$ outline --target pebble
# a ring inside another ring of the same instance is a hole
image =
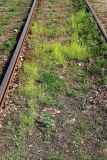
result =
[[[18,30],[16,29],[14,29],[14,32],[18,33]]]

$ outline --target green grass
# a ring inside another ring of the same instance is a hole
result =
[[[99,57],[96,59],[96,63],[94,64],[93,65],[92,69],[92,73],[97,74],[105,72],[104,71],[105,66],[106,68],[107,62],[103,57]]]
[[[63,49],[65,49],[63,45],[60,43],[56,43],[54,46],[54,53],[55,57],[58,61],[60,64],[64,65],[65,64],[64,55],[65,50]]]
[[[5,30],[4,29],[0,29],[0,36],[2,36],[4,34]]]
[[[9,53],[13,48],[15,46],[16,40],[15,38],[10,38],[8,41],[3,44],[0,44],[0,50],[3,51],[8,52],[8,55]],[[1,53],[0,52],[0,54],[1,54]]]
[[[106,74],[103,78],[103,82],[106,86],[107,84],[107,76]]]
[[[67,94],[67,96],[72,97],[76,97],[77,95],[78,94],[74,91],[69,91],[65,94]]]
[[[65,66],[67,62],[65,61],[69,60],[67,61],[74,60],[78,60],[80,61],[88,59],[89,55],[86,45],[81,42],[79,42],[78,36],[72,35],[71,42],[71,44],[64,45],[60,43],[56,43],[54,47],[54,53],[56,58],[59,62],[61,64],[64,66]]]
[[[75,34],[79,36],[79,39],[78,40],[82,41],[83,44],[87,46],[88,55],[94,57],[100,53],[102,52],[101,46],[101,42],[99,46],[97,43],[99,43],[95,40],[98,39],[100,41],[99,37],[99,33],[98,32],[97,27],[94,22],[92,16],[83,9],[79,11],[71,17],[70,24],[71,22],[71,26]]]
[[[92,87],[92,86],[91,82],[90,82],[86,80],[85,80],[83,84],[78,85],[78,89],[83,93],[85,93],[89,92],[89,91]]]
[[[105,140],[103,141],[98,142],[98,146],[102,149],[105,149],[107,146],[107,141]]]
[[[47,70],[46,72],[45,70],[39,78],[39,82],[40,81],[43,83],[44,89],[47,93],[47,91],[51,93],[49,94],[57,94],[58,92],[62,92],[66,89],[66,85],[65,85],[63,80],[61,79],[60,78],[56,73],[52,73],[52,72]]]
[[[38,73],[37,68],[35,64],[36,63],[25,62],[24,65],[24,75],[25,81],[24,79],[25,83],[23,84],[23,88],[21,85],[20,89],[20,93],[24,96],[27,97],[32,96],[36,94],[36,86],[35,88],[36,79],[38,79]]]
[[[69,58],[82,61],[83,60],[84,60],[88,59],[89,55],[88,50],[86,45],[81,42],[80,43],[78,38],[77,40],[77,37],[74,35],[72,38],[71,42],[71,46],[70,51],[71,49],[71,55],[70,53]]]
[[[27,133],[31,135],[33,131],[35,124],[36,115],[37,105],[35,100],[28,100],[28,108],[27,112],[23,113],[25,112],[20,113],[19,118],[19,125],[17,133],[14,138],[14,142],[16,146],[17,146],[19,150],[22,150],[24,148],[25,144],[25,137]]]
[[[55,30],[52,25],[51,27],[51,24],[44,23],[46,24],[44,24],[41,22],[38,23],[34,22],[31,28],[32,35],[33,34],[42,36],[53,37],[55,34]]]
[[[55,104],[54,99],[52,96],[42,96],[39,101],[39,103],[43,106],[47,107],[48,108],[54,108]]]
[[[55,100],[54,97],[46,95],[43,95],[41,98],[40,96],[39,103],[43,108],[48,108],[59,109],[63,109],[64,108],[64,104],[62,103],[58,103],[56,98]]]
[[[97,117],[95,120],[95,122],[97,126],[102,125],[103,121],[102,117]]]
[[[29,81],[32,80],[36,80],[38,77],[38,70],[36,65],[34,64],[36,63],[31,62],[33,63],[29,62],[25,62],[24,65],[24,73],[27,78],[28,76]]]
[[[38,88],[38,87],[34,86],[36,85],[36,80],[38,77],[38,73],[37,66],[34,64],[36,63],[26,62],[23,65],[23,71],[24,75],[23,80],[23,85],[19,85],[19,91],[20,95],[24,98],[25,96],[27,99],[26,103],[27,107],[26,105],[27,109],[27,112],[24,112],[20,113],[19,118],[19,124],[17,136],[15,138],[15,143],[16,145],[19,149],[20,150],[24,148],[25,142],[25,137],[26,133],[30,134],[31,135],[33,131],[35,124],[36,115],[37,105],[36,96]]]
[[[88,128],[85,122],[80,122],[77,126],[77,131],[80,133],[85,133],[86,132]]]
[[[72,0],[74,7],[78,10],[79,10],[83,8],[84,8],[84,4],[83,0],[75,0],[77,1],[73,0]]]
[[[31,30],[32,34],[41,35],[45,33],[45,30],[42,24],[41,24],[34,22],[31,28]]]
[[[63,157],[58,154],[54,155],[53,156],[50,160],[65,160],[62,158]]]

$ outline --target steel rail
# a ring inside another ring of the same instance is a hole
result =
[[[88,9],[92,14],[92,15],[94,18],[99,28],[101,33],[103,36],[106,42],[107,42],[107,34],[102,24],[97,15],[92,6],[88,0],[84,0],[86,4]]]
[[[19,40],[16,47],[10,62],[7,70],[0,86],[0,109],[2,108],[5,100],[5,98],[7,94],[12,78],[13,75],[16,67],[17,61],[19,57],[22,46],[26,35],[29,27],[30,23],[31,22],[34,11],[35,7],[36,8],[38,0],[33,0],[30,12],[29,13],[28,17],[26,21],[22,32]]]

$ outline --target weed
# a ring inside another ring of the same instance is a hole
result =
[[[107,148],[107,141],[105,140],[103,141],[98,142],[98,146],[102,149],[103,149]]]
[[[92,87],[91,81],[90,83],[88,80],[84,80],[84,83],[79,85],[78,88],[81,92],[85,93],[89,92],[89,91]]]
[[[95,120],[96,125],[98,126],[102,124],[103,122],[103,121],[102,117],[97,117]]]
[[[64,117],[60,116],[59,118],[58,116],[58,123],[62,125],[63,125],[65,121]]]
[[[35,63],[25,62],[24,65],[24,73],[26,77],[26,78],[31,79],[28,81],[32,80],[36,80],[38,77],[38,71],[36,66]]]
[[[72,91],[68,91],[66,94],[68,95],[66,96],[75,97],[77,96],[76,92]]]
[[[46,55],[44,54],[48,55],[52,53],[53,51],[53,49],[54,45],[46,42],[47,43],[43,43],[43,50],[42,55]]]
[[[19,128],[17,135],[15,135],[14,141],[16,146],[17,146],[19,150],[23,149],[25,144],[25,133],[26,135],[25,127],[23,126],[21,127],[20,125]]]
[[[85,133],[87,131],[87,127],[86,123],[82,122],[80,122],[77,126],[77,130],[81,133]]]
[[[35,101],[34,100],[30,100],[28,103],[29,111],[28,120],[28,124],[27,125],[29,134],[32,134],[35,124],[36,116],[37,105]]]
[[[107,84],[107,76],[106,74],[103,78],[103,82],[106,86]]]
[[[70,24],[72,25],[72,29],[74,30],[74,33],[79,33],[83,32],[83,26],[82,22],[85,21],[86,17],[85,19],[86,15],[86,13],[84,9],[82,11],[81,9],[78,13],[77,11],[74,15],[73,14],[70,20]]]
[[[9,51],[10,52],[13,48],[15,45],[16,39],[15,38],[11,38],[3,44],[0,44],[0,47],[1,51]]]
[[[61,109],[59,110],[64,109],[65,105],[61,102],[59,103],[57,103],[55,104],[56,108]]]
[[[25,144],[25,136],[27,132],[30,134],[32,134],[32,130],[33,132],[36,116],[36,111],[37,107],[35,101],[31,100],[28,102],[28,105],[29,109],[26,114],[22,112],[19,117],[20,120],[18,133],[15,138],[15,142],[17,146],[19,149],[23,149],[23,148]]]
[[[39,101],[40,101],[40,105],[41,103],[43,107],[44,106],[48,108],[54,107],[54,102],[55,104],[53,97],[49,96],[42,96]]]
[[[104,67],[105,67],[107,63],[105,59],[103,57],[99,57],[96,59],[96,63],[93,65],[92,69],[92,73],[96,73],[94,74],[98,73],[96,74],[101,73],[102,73],[104,69]]]
[[[77,155],[77,160],[92,160],[92,159],[88,154],[82,153],[79,152]]]
[[[92,72],[96,74],[97,73],[98,74],[102,72],[102,68],[100,64],[98,62],[96,65],[95,63],[92,69]]]
[[[34,84],[34,81],[29,81],[25,84],[21,85],[19,85],[19,91],[20,95],[24,96],[22,97],[27,97],[32,96],[36,94],[36,88]]]
[[[61,156],[57,154],[53,156],[50,160],[63,160],[62,156]]]
[[[55,126],[55,122],[54,119],[49,116],[42,116],[40,121],[43,127],[49,128],[53,128]]]
[[[99,158],[102,160],[106,160],[107,158],[107,157],[103,152],[102,150],[99,154]]]
[[[43,59],[43,64],[40,65],[44,68],[48,68],[48,70],[50,70],[52,72],[56,70],[56,68],[57,68],[61,65],[59,63],[53,55],[53,57],[46,55]]]
[[[83,0],[75,0],[77,1],[73,0],[72,0],[74,7],[78,10],[82,9],[84,7],[84,3]]]
[[[89,57],[88,53],[87,48],[82,42],[79,42],[78,38],[77,40],[78,36],[73,35],[72,38],[70,47],[69,45],[62,45],[59,43],[58,42],[55,46],[55,51],[54,49],[55,56],[59,61],[60,63],[64,65],[65,63],[66,65],[65,60],[65,59],[69,60],[71,59],[80,60],[84,60],[88,58]]]
[[[45,127],[44,132],[42,138],[42,140],[47,141],[51,138],[52,134],[52,130],[55,125],[55,123],[54,119],[49,116],[45,116],[47,115],[43,116],[42,116],[40,121],[43,128],[44,127]]]
[[[19,116],[20,121],[19,123],[19,127],[18,134],[15,138],[15,142],[17,146],[19,149],[23,149],[23,148],[25,144],[25,137],[26,133],[32,134],[33,128],[34,130],[34,125],[36,117],[36,113],[37,105],[36,100],[33,100],[36,98],[36,91],[37,89],[35,85],[36,80],[38,77],[38,72],[37,68],[34,63],[26,62],[25,62],[23,68],[24,72],[23,83],[24,84],[19,87],[20,92],[23,97],[28,97],[27,102],[26,100],[26,104],[28,108],[27,112],[25,113],[22,112]],[[35,97],[35,98],[30,99],[32,98],[30,97]]]
[[[72,73],[72,76],[75,77],[80,77],[83,73],[83,72],[77,65],[76,63],[75,65],[75,61],[71,61],[71,64],[69,68],[70,73]]]
[[[64,82],[63,83],[62,79],[59,78],[58,75],[47,70],[48,71],[43,72],[43,73],[39,78],[39,80],[44,84],[44,88],[46,92],[47,91],[51,93],[52,94],[56,94],[65,90],[66,88]]]
[[[69,58],[77,60],[81,60],[79,61],[87,59],[89,56],[87,48],[83,43],[78,41],[79,40],[72,39],[71,46],[70,50],[71,48],[71,54],[70,52]]]
[[[98,62],[100,66],[105,67],[107,64],[106,58],[105,60],[103,56],[102,58],[101,56],[97,58],[97,64]]]
[[[64,65],[65,63],[63,52],[63,45],[62,47],[61,43],[56,43],[54,46],[54,53],[56,58],[59,62],[60,64]]]
[[[53,27],[53,26],[46,24],[41,23],[43,22],[37,22],[39,23],[34,22],[31,28],[32,35],[33,34],[34,34],[42,36],[53,37],[55,35],[55,31]]]
[[[64,104],[62,103],[58,103],[56,98],[55,100],[54,97],[50,96],[42,96],[41,98],[40,96],[39,104],[43,107],[52,108],[63,109],[64,108]]]
[[[0,160],[20,160],[20,155],[19,157],[16,153],[15,155],[13,150],[12,152],[7,155],[4,156],[0,156]],[[23,159],[25,160],[29,160],[29,156],[27,155],[23,155]]]
[[[88,13],[83,9],[81,10],[72,16],[71,20],[71,24],[75,34],[76,32],[82,40],[90,46],[91,45],[92,47],[92,44],[98,35],[97,28],[90,14],[91,13]],[[90,41],[93,40],[93,42]]]
[[[0,160],[6,160],[6,158],[2,156],[0,156]]]
[[[38,77],[38,73],[37,68],[34,63],[30,64],[32,63],[26,62],[24,64],[24,71],[25,81],[22,87],[21,85],[19,90],[21,94],[22,95],[26,97],[26,96],[29,97],[27,96],[32,96],[36,94],[36,91],[35,82]]]
[[[5,30],[4,29],[0,29],[0,36],[2,36],[4,34]]]
[[[45,31],[43,25],[42,26],[41,22],[35,23],[37,22],[34,22],[31,28],[31,31],[33,35],[36,34],[36,35],[40,35],[44,34]]]
[[[99,37],[98,31],[97,33],[97,28],[90,14],[88,13],[83,9],[81,10],[72,16],[71,21],[72,22],[70,22],[75,34],[79,36],[79,41],[80,41],[85,45],[87,46],[87,50],[88,54],[87,52],[88,55],[87,56],[95,57],[97,54],[102,52],[101,45],[96,44],[99,43],[95,40]]]
[[[45,141],[49,141],[52,135],[52,132],[50,128],[46,128],[44,131],[43,135],[42,136],[42,140]]]

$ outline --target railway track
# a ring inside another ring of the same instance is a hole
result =
[[[20,55],[20,51],[22,47],[23,43],[27,33],[29,26],[33,16],[34,10],[36,7],[38,3],[38,0],[34,0],[32,4],[32,6],[26,22],[21,35],[18,43],[15,50],[12,58],[9,65],[7,70],[0,87],[0,109],[2,109],[4,105],[5,99],[8,94],[9,88],[13,79],[14,79],[14,74],[17,67],[18,62]],[[107,34],[95,12],[91,5],[88,1],[89,0],[84,0],[86,4],[88,9],[92,14],[99,28],[101,33],[103,36],[106,42],[107,42]]]
[[[107,43],[107,35],[106,30],[105,30],[103,25],[97,15],[95,11],[92,6],[88,0],[84,0],[86,4],[88,9],[92,14],[99,28],[99,29],[105,40]]]
[[[107,109],[105,107],[107,103],[106,90],[107,79],[106,75],[107,71],[106,65],[106,58],[104,58],[106,47],[104,40],[93,19],[90,12],[87,12],[85,2],[82,8],[77,4],[72,4],[70,0],[63,1],[61,0],[56,1],[54,0],[43,0],[35,11],[36,16],[31,20],[33,21],[30,25],[30,32],[28,31],[19,55],[14,72],[10,79],[10,83],[6,90],[4,97],[0,114],[0,159],[6,159],[7,157],[10,159],[63,159],[67,160],[94,159],[100,160],[103,153],[103,149],[99,147],[99,144],[103,145],[107,142],[106,135],[107,131],[106,127],[107,121],[106,115]],[[95,69],[101,65],[99,70]],[[76,25],[80,24],[76,30]],[[20,59],[24,57],[24,62]],[[79,37],[75,37],[75,35],[80,35]]]

